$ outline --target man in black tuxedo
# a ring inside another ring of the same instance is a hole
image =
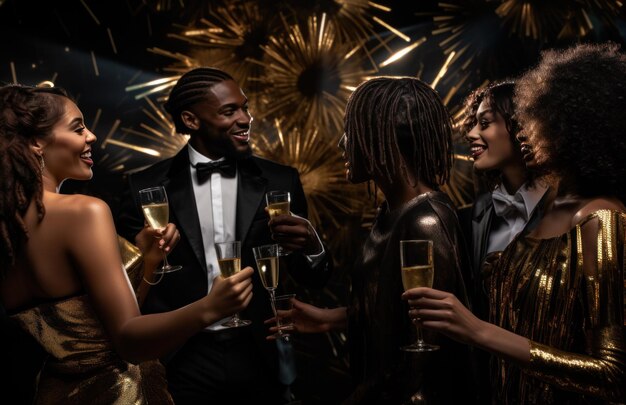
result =
[[[171,220],[180,230],[181,240],[168,257],[172,265],[182,265],[182,270],[166,274],[160,283],[151,289],[142,308],[145,314],[177,309],[198,299],[210,290],[213,278],[219,275],[214,242],[241,240],[242,266],[255,266],[252,247],[279,242],[285,250],[292,252],[281,263],[298,282],[313,287],[322,287],[329,278],[331,269],[329,257],[311,224],[306,219],[307,205],[297,170],[252,155],[249,143],[252,118],[248,110],[248,100],[233,78],[225,72],[212,68],[196,68],[182,76],[172,90],[165,107],[172,116],[178,132],[191,135],[188,143],[175,157],[156,164],[145,170],[128,176],[128,186],[117,224],[119,233],[132,241],[144,224],[138,197],[139,189],[163,185],[168,193]],[[252,301],[240,318],[252,320],[250,327],[226,328],[219,322],[189,340],[183,347],[165,359],[169,387],[176,404],[227,403],[280,403],[281,387],[278,381],[278,363],[275,342],[267,341],[268,329],[262,322],[272,316],[268,293],[264,290],[259,275],[254,274]],[[270,220],[265,208],[265,193],[271,190],[290,191],[292,215],[282,215]]]

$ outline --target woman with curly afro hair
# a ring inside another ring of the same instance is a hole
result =
[[[453,338],[492,352],[491,371],[494,403],[534,404],[623,403],[626,399],[626,344],[624,338],[624,284],[626,236],[626,208],[620,199],[624,198],[626,166],[622,160],[626,154],[626,121],[623,116],[626,106],[626,58],[614,44],[580,45],[566,50],[545,52],[538,66],[525,74],[517,83],[516,94],[519,121],[524,131],[518,136],[526,164],[543,172],[558,191],[540,223],[531,233],[517,236],[494,265],[489,280],[489,323],[478,319],[451,294],[427,288],[413,289],[404,295],[413,308],[409,314],[427,328],[439,331]]]

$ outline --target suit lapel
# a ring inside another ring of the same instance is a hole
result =
[[[254,161],[253,157],[238,161],[238,165],[239,177],[237,193],[236,230],[236,239],[242,241],[246,239],[248,231],[256,213],[262,201],[266,191],[267,179],[263,177],[261,171]]]
[[[189,157],[187,147],[184,147],[175,157],[167,177],[163,184],[167,192],[171,210],[179,224],[178,228],[182,236],[186,237],[189,242],[196,257],[205,273],[207,270],[203,243],[198,215],[189,166]]]
[[[473,218],[473,224],[472,228],[474,245],[474,265],[475,271],[479,273],[487,248],[489,231],[493,214],[493,207],[490,193],[483,201],[482,199],[480,206],[477,207],[476,214]]]

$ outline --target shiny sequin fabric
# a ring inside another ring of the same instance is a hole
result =
[[[503,359],[492,359],[492,381],[494,385],[494,403],[515,404],[555,404],[624,403],[626,387],[626,347],[624,333],[624,285],[626,237],[626,213],[601,210],[590,215],[567,233],[550,239],[535,239],[519,235],[493,266],[491,275],[487,277],[490,299],[490,321],[530,340],[531,350],[531,363],[525,370]]]
[[[40,372],[35,404],[172,404],[173,402],[168,392],[163,367],[157,360],[135,365],[125,362],[113,350],[112,344],[86,295],[81,295],[54,302],[44,303],[11,316],[22,328],[34,337],[49,355],[43,368]],[[142,268],[141,257],[138,249],[120,237],[119,241],[124,265],[135,288],[141,279]]]

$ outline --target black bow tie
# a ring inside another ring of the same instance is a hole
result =
[[[220,160],[218,161],[209,162],[205,163],[197,163],[195,166],[199,183],[201,184],[208,180],[213,172],[218,171],[225,177],[234,177],[236,174],[236,162],[231,160]]]

